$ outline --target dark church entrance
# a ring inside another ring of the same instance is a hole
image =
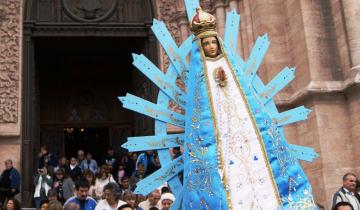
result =
[[[138,38],[40,38],[35,40],[35,66],[38,73],[40,126],[40,144],[47,146],[48,150],[57,157],[64,156],[68,158],[77,155],[77,150],[81,149],[92,154],[94,158],[99,160],[106,151],[107,147],[115,145],[115,150],[120,152],[120,146],[131,133],[131,129],[134,121],[132,113],[122,108],[116,96],[121,96],[136,89],[136,84],[134,84],[135,71],[133,71],[131,53],[141,53],[145,43],[144,39]],[[123,136],[115,135],[120,129]]]
[[[46,145],[49,151],[57,156],[74,156],[79,148],[94,153],[95,159],[102,155],[108,146],[112,146],[120,152],[120,146],[129,135],[148,135],[152,133],[152,121],[124,109],[116,98],[129,92],[152,101],[156,96],[157,91],[145,77],[133,70],[131,53],[143,53],[156,64],[158,59],[158,49],[150,28],[154,13],[155,6],[151,0],[109,0],[95,1],[61,0],[24,0],[23,56],[22,81],[22,145],[21,149],[22,169],[21,197],[23,207],[31,207],[33,195],[33,172],[35,171],[37,156],[41,145]]]

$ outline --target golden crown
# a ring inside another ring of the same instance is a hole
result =
[[[217,36],[216,27],[216,20],[214,16],[208,13],[203,11],[199,6],[196,10],[196,13],[191,22],[190,29],[194,34],[195,35],[195,39],[203,38],[213,36]]]

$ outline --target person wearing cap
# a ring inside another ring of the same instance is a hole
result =
[[[169,210],[171,206],[175,200],[175,196],[171,193],[165,193],[161,195],[161,197],[160,201],[162,206],[162,210]]]

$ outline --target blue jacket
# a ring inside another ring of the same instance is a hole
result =
[[[71,197],[64,203],[64,206],[69,203],[75,203],[79,205],[81,210],[94,210],[97,204],[95,200],[91,197],[88,196],[83,202],[77,197],[75,196]]]
[[[10,181],[10,188],[13,189],[20,190],[20,175],[18,171],[14,168],[12,168],[7,170],[11,170],[10,171],[9,177]],[[0,180],[1,180],[6,177],[3,177],[5,173],[4,173],[6,170],[4,170],[1,176],[0,175]],[[0,186],[3,187],[8,187],[6,186]]]

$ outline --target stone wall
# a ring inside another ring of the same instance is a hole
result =
[[[16,168],[20,169],[20,135],[21,113],[21,103],[20,99],[21,95],[21,52],[22,30],[22,0],[2,0],[0,3],[0,152],[0,170],[3,170],[4,165],[2,160],[9,158],[13,159]]]

